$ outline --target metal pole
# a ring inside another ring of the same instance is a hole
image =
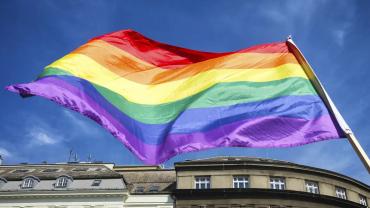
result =
[[[299,49],[293,41],[291,36],[289,35],[286,41],[289,49],[294,55],[298,61],[301,65],[309,79],[327,107],[330,112],[336,119],[340,127],[346,136],[368,172],[370,175],[370,161],[366,153],[363,149],[347,124],[341,115],[325,90],[323,86],[314,72],[312,68]]]
[[[370,161],[366,153],[363,149],[362,147],[352,132],[346,132],[346,135],[353,148],[356,152],[362,162],[368,171],[369,175],[370,173]]]

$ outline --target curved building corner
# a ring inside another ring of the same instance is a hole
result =
[[[293,208],[320,207],[328,208],[341,207],[367,207],[370,194],[370,187],[363,183],[347,176],[330,171],[322,169],[300,165],[288,162],[266,159],[242,157],[219,157],[215,158],[188,161],[175,163],[176,178],[177,184],[173,194],[176,202],[176,207],[185,208],[207,207],[218,208],[268,208],[289,207]]]

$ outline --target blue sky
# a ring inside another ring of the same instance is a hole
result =
[[[366,152],[370,155],[370,81],[370,1],[351,1],[213,1],[142,1],[138,0],[130,1],[27,1],[1,0],[0,5],[0,67],[1,71],[0,86],[31,81],[40,73],[45,66],[86,42],[89,38],[110,32],[128,28],[136,30],[153,39],[171,44],[194,49],[219,52],[235,50],[258,44],[285,40],[287,34],[292,34],[295,41],[311,64],[340,111],[355,133]],[[23,162],[38,163],[43,161],[54,162],[66,162],[70,149],[78,153],[80,160],[86,160],[88,155],[92,153],[93,159],[118,164],[142,164],[132,154],[111,135],[92,121],[78,114],[39,97],[24,99],[3,89],[0,93],[1,106],[0,111],[0,152],[5,158],[5,163],[12,164]],[[347,140],[332,140],[293,148],[269,149],[224,148],[185,154],[175,157],[164,164],[170,168],[174,162],[189,159],[226,155],[238,155],[279,159],[336,171],[370,184],[370,177]]]

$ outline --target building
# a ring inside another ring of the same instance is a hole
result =
[[[69,163],[64,164],[46,164],[30,165],[26,164],[14,165],[0,165],[0,208],[31,208],[35,207],[40,208],[98,208],[104,207],[113,208],[123,207],[123,199],[128,196],[128,191],[124,183],[121,175],[112,170],[114,164]]]
[[[267,159],[239,157],[221,157],[217,158],[205,159],[175,163],[177,187],[173,194],[176,201],[176,207],[183,208],[204,208],[208,207],[217,208],[268,208],[289,207],[293,208],[316,207],[330,208],[339,207],[367,207],[370,194],[370,187],[364,183],[343,175],[330,171],[287,162]]]
[[[116,208],[120,207],[135,208],[269,208],[304,208],[319,207],[326,208],[367,207],[370,196],[370,186],[347,176],[326,170],[277,160],[243,157],[216,157],[175,163],[174,169],[164,169],[159,166],[116,166],[106,163],[85,163],[0,165],[0,208],[31,208],[35,207],[46,208]]]
[[[172,197],[172,194],[176,186],[176,175],[174,169],[163,169],[159,166],[117,166],[113,169],[122,175],[125,181],[130,194],[124,201],[124,207],[133,208],[170,208],[174,207],[174,201]]]

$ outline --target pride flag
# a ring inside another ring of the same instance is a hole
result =
[[[221,53],[204,52],[177,47],[151,40],[132,30],[124,30],[94,38],[64,57],[46,67],[39,77],[31,83],[9,85],[7,89],[25,96],[36,95],[46,98],[89,117],[106,129],[144,162],[150,164],[161,163],[180,153],[219,147],[290,147],[324,140],[344,137],[343,132],[314,88],[294,54],[290,52],[286,42],[282,42],[259,45],[233,52]]]

